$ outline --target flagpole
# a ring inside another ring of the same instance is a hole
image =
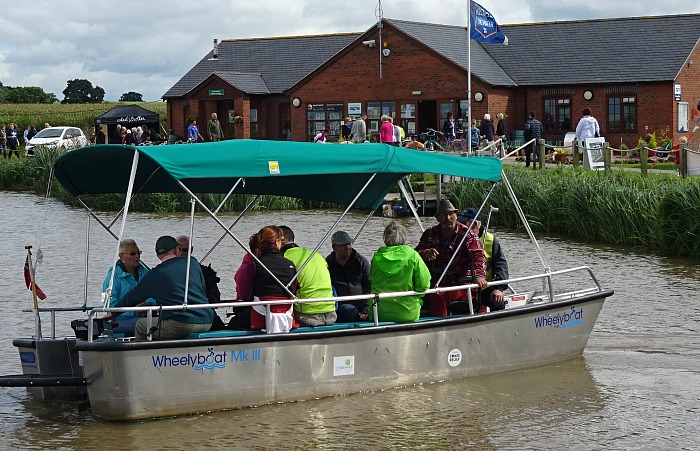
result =
[[[468,87],[467,92],[468,96],[468,122],[467,126],[468,134],[466,134],[465,138],[469,144],[469,148],[471,151],[471,139],[472,131],[471,133],[472,123],[472,108],[471,101],[472,103],[471,84],[471,10],[471,6],[472,0],[469,0],[468,4],[467,25],[467,36],[468,58]]]
[[[34,270],[32,262],[32,251],[31,253],[32,245],[28,245],[24,247],[27,251],[27,260],[30,278],[30,286],[31,290],[36,323],[35,325],[37,336],[36,338],[38,339],[42,338],[41,327],[41,322],[37,298],[35,278]]]

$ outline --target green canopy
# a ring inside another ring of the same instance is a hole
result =
[[[234,194],[272,194],[348,205],[373,174],[378,174],[355,205],[359,207],[376,208],[401,177],[414,172],[437,173],[495,182],[499,180],[502,167],[500,160],[489,157],[464,157],[426,152],[380,144],[325,144],[285,141],[255,140],[229,140],[213,143],[148,146],[100,145],[84,147],[67,152],[55,161],[55,177],[74,196],[85,194],[126,193],[134,154],[138,150],[139,162],[133,190],[144,193],[166,192],[179,193],[184,191],[177,181],[181,182],[195,193],[228,193],[238,178],[245,178],[245,184],[239,184]]]

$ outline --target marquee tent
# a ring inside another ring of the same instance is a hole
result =
[[[163,133],[161,129],[159,114],[137,105],[118,105],[94,119],[96,126],[102,125],[106,125],[106,130],[102,127],[108,139],[111,140],[117,124],[121,124],[130,128],[138,126],[146,125],[150,128],[155,128],[159,134]]]

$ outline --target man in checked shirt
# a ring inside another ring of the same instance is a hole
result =
[[[486,260],[482,245],[477,236],[466,226],[458,222],[457,217],[458,211],[449,200],[444,199],[439,202],[435,217],[438,223],[424,232],[421,237],[418,245],[415,249],[421,256],[431,272],[431,287],[435,288],[438,281],[454,254],[456,255],[440,283],[440,287],[454,286],[475,283],[480,288],[486,288]],[[429,303],[430,316],[447,316],[448,312],[447,305],[454,301],[468,301],[468,294],[466,289],[425,295],[424,301]],[[477,289],[472,290],[472,299],[478,299]],[[460,243],[466,234],[466,237],[460,247]]]

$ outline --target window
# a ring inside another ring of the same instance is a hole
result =
[[[333,138],[337,139],[340,135],[341,127],[343,119],[344,104],[338,104],[330,103],[328,104],[311,104],[308,106],[307,119],[307,128],[308,140],[312,142],[315,135],[327,128],[330,130],[329,141],[333,140]]]
[[[452,112],[452,104],[451,102],[449,103],[439,103],[440,117],[441,122],[447,118],[447,114]]]
[[[367,110],[368,122],[367,124],[368,132],[374,133],[378,133],[381,122],[381,116],[384,115],[391,116],[392,118],[396,118],[396,102],[367,102]]]
[[[400,125],[404,130],[406,134],[415,134],[416,130],[415,114],[416,110],[416,103],[411,103],[407,104],[400,104]]]
[[[565,98],[544,98],[544,127],[545,131],[571,131],[571,97]]]
[[[637,127],[636,100],[636,95],[628,95],[626,96],[618,96],[608,97],[608,122],[607,131],[636,131]]]

